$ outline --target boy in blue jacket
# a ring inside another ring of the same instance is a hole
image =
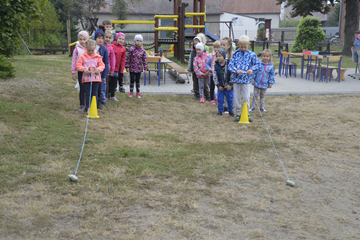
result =
[[[253,72],[259,70],[260,64],[256,54],[248,49],[250,43],[249,36],[244,35],[239,38],[239,49],[234,52],[231,60],[229,64],[229,70],[233,73],[233,78],[232,80],[233,84],[234,96],[235,110],[237,114],[235,120],[236,122],[240,121],[241,114],[242,108],[242,104],[241,97],[243,100],[243,102],[247,102],[248,108],[250,105],[250,98],[251,78],[249,77]],[[249,121],[252,122],[252,119],[249,115]]]
[[[104,29],[100,28],[96,30],[95,34],[94,39],[96,42],[96,48],[95,52],[102,56],[102,60],[105,65],[105,69],[104,70],[101,74],[102,81],[99,86],[98,95],[98,100],[97,107],[102,110],[102,108],[100,104],[101,103],[105,105],[107,104],[105,93],[106,93],[106,81],[109,71],[109,59],[108,52],[107,48],[103,45],[104,41]]]
[[[213,79],[214,83],[218,88],[218,116],[222,116],[223,114],[224,96],[226,96],[228,107],[229,115],[234,117],[234,113],[232,112],[233,108],[233,91],[232,86],[233,84],[231,80],[231,73],[228,69],[229,60],[226,57],[227,51],[223,48],[221,48],[216,52],[215,57],[216,55],[216,60],[214,66]]]

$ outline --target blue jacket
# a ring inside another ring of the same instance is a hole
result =
[[[237,50],[234,52],[228,67],[231,72],[235,74],[233,74],[233,80],[232,78],[233,83],[251,83],[251,78],[246,73],[248,70],[252,69],[253,71],[254,72],[258,70],[260,66],[260,63],[255,53],[249,50],[245,51]],[[239,70],[242,70],[244,73],[242,74],[238,74],[235,72]]]
[[[101,77],[102,79],[107,78],[107,77],[109,73],[109,60],[108,51],[106,47],[102,45],[101,45],[99,49],[99,56],[100,54],[102,56],[102,60],[105,65],[105,69],[104,70],[101,74]]]
[[[270,84],[274,84],[275,82],[275,68],[271,62],[267,63],[269,64],[264,64],[261,60],[260,62],[260,66],[261,65],[259,69],[251,75],[252,79],[254,76],[254,86],[258,88],[266,89],[268,88]]]
[[[225,63],[224,73],[223,73],[220,65],[217,60],[216,62],[215,60],[214,69],[213,78],[214,84],[218,87],[223,86],[221,87],[225,87],[228,85],[232,86],[231,76],[232,74],[228,69],[229,60],[227,59],[226,58]]]

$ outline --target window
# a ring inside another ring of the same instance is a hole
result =
[[[113,6],[114,5],[112,0],[110,0],[109,3],[110,6]]]

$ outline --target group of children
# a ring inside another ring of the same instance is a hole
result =
[[[126,55],[126,49],[123,45],[126,37],[122,32],[116,34],[111,31],[112,25],[110,21],[104,20],[102,24],[89,39],[89,35],[87,31],[79,31],[78,38],[73,54],[71,69],[72,73],[72,77],[74,81],[78,80],[79,88],[80,112],[87,112],[90,106],[92,97],[96,96],[97,108],[102,109],[101,105],[107,105],[108,99],[107,92],[109,93],[111,101],[118,101],[114,95],[119,81],[119,92],[125,92],[123,85],[123,78],[124,68],[130,75],[130,90],[129,97],[133,96],[134,83],[136,83],[136,97],[141,99],[140,88],[140,76],[141,72],[147,73],[148,68],[146,58],[146,53],[142,45],[143,37],[137,34],[134,39],[134,46],[130,47]],[[76,70],[78,71],[77,77]]]
[[[233,51],[232,39],[225,37],[213,44],[213,52],[209,54],[209,49],[206,45],[206,36],[200,32],[193,40],[193,47],[189,59],[188,72],[193,80],[194,97],[204,103],[206,98],[213,106],[218,102],[218,115],[222,116],[224,112],[228,112],[230,116],[235,116],[235,121],[239,121],[241,116],[243,101],[249,106],[249,112],[254,111],[256,99],[260,95],[260,110],[266,112],[264,106],[266,90],[275,83],[275,69],[271,62],[271,50],[264,50],[261,61],[259,61],[256,54],[248,49],[250,42],[249,38],[244,35],[239,38],[238,44],[239,50]],[[142,46],[143,38],[140,34],[134,37],[134,46],[130,47],[127,53],[124,45],[126,35],[122,33],[115,34],[111,30],[113,25],[106,19],[89,40],[89,34],[85,31],[80,31],[78,35],[78,41],[73,52],[72,67],[73,80],[76,81],[76,70],[78,71],[77,78],[80,87],[79,96],[80,104],[79,111],[87,111],[90,106],[92,97],[95,96],[97,100],[97,107],[102,109],[101,104],[107,105],[108,99],[106,93],[109,92],[111,101],[118,101],[114,95],[119,81],[119,92],[125,92],[123,85],[123,77],[124,67],[130,75],[130,92],[128,97],[133,97],[134,83],[136,83],[136,97],[141,99],[140,90],[140,76],[143,71],[147,75],[148,68],[145,51]],[[254,85],[254,95],[251,107],[250,102],[251,85]],[[215,85],[218,89],[217,95],[215,91]],[[250,115],[248,120],[252,122]]]
[[[264,107],[266,88],[271,88],[275,81],[275,69],[271,61],[271,51],[267,49],[262,52],[262,61],[259,61],[256,54],[248,49],[250,42],[249,37],[244,35],[239,38],[238,44],[239,50],[233,51],[232,39],[226,37],[221,39],[221,41],[216,41],[213,45],[213,53],[209,54],[204,44],[206,40],[205,35],[199,34],[193,39],[193,48],[190,55],[188,69],[189,77],[192,74],[194,97],[202,103],[205,102],[205,97],[213,105],[218,101],[218,116],[222,116],[224,112],[228,112],[230,116],[235,116],[235,122],[240,121],[243,103],[246,102],[249,107],[248,112],[255,111],[256,100],[260,95],[260,111],[267,112]],[[254,95],[251,107],[250,106],[250,99],[251,85],[254,85]],[[217,98],[214,90],[215,86],[218,87]],[[252,119],[248,113],[249,121],[252,122]]]

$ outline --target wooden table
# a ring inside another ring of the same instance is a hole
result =
[[[320,69],[320,64],[323,58],[323,56],[322,55],[318,55],[318,70],[316,78],[319,78],[320,76],[319,67]],[[288,53],[292,56],[296,57],[303,58],[303,55],[305,54],[301,53]],[[304,62],[302,59],[301,64],[301,76],[303,79],[303,76]]]
[[[158,56],[147,56],[147,60],[148,64],[151,63],[157,63],[157,69],[150,69],[149,67],[149,85],[150,83],[150,71],[157,71],[158,73],[158,86],[160,86],[161,70],[161,66],[163,66],[163,73],[164,85],[166,80],[165,77],[165,64],[170,63],[172,63],[173,62],[163,56],[162,57]],[[146,84],[146,76],[144,76],[144,87]]]

